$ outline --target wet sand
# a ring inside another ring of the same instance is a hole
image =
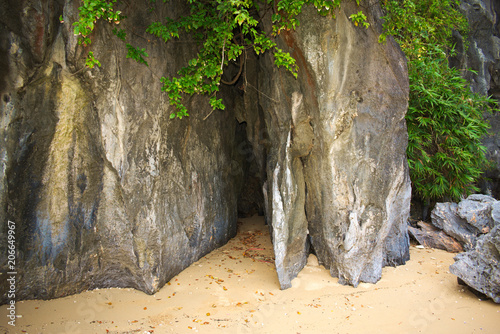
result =
[[[151,296],[132,289],[101,289],[49,301],[18,301],[16,327],[8,326],[6,304],[0,308],[0,333],[178,333],[412,333],[500,333],[500,306],[490,301],[481,301],[467,289],[458,285],[456,277],[449,273],[448,266],[453,263],[453,254],[438,250],[411,247],[411,260],[404,266],[384,268],[382,278],[377,284],[361,284],[356,288],[340,285],[325,268],[319,265],[314,255],[309,255],[308,264],[292,282],[293,287],[284,291],[280,290],[273,262],[273,253],[268,231],[261,216],[243,219],[237,236],[226,245],[208,254],[176,276],[156,294]]]

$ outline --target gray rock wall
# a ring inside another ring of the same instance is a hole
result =
[[[148,68],[125,57],[124,45],[111,34],[110,27],[101,24],[95,32],[92,48],[103,67],[90,70],[84,68],[83,56],[86,51],[78,45],[71,26],[77,17],[77,2],[71,1],[51,9],[45,1],[24,3],[28,17],[22,19],[22,31],[14,31],[6,24],[2,24],[2,36],[8,40],[7,56],[9,67],[9,88],[2,92],[2,205],[1,209],[2,229],[6,226],[6,218],[16,222],[16,236],[18,251],[18,295],[24,298],[50,298],[98,287],[133,287],[152,294],[174,275],[206,253],[228,241],[236,232],[236,201],[239,183],[229,167],[236,152],[235,135],[236,122],[230,113],[215,112],[206,122],[201,119],[209,112],[207,100],[193,98],[190,102],[192,117],[182,120],[169,121],[170,108],[160,86],[159,76],[175,74],[186,57],[192,55],[192,48],[180,43],[169,45],[136,37],[133,42],[147,49],[150,56]],[[132,4],[126,9],[130,16],[123,24],[132,31],[137,28],[133,25],[147,15],[147,8]],[[66,21],[61,25],[57,18],[62,14]],[[37,31],[41,34],[34,37],[32,31]],[[38,22],[34,17],[42,18],[39,27]]]
[[[485,295],[490,298],[496,303],[500,303],[500,226],[496,225],[490,232],[480,237],[475,248],[466,252],[458,254],[454,259],[455,263],[450,266],[450,272],[458,277],[464,283],[473,289]]]
[[[310,8],[303,13],[299,30],[282,34],[281,45],[297,59],[300,74],[297,81],[283,71],[274,70],[270,57],[263,61],[261,71],[273,74],[260,76],[258,88],[273,98],[260,95],[260,105],[265,112],[265,120],[271,142],[267,164],[267,181],[265,191],[268,198],[268,219],[271,223],[276,257],[276,265],[282,288],[286,288],[305,264],[311,244],[319,259],[342,283],[356,286],[360,281],[373,283],[380,279],[382,266],[402,264],[409,258],[407,224],[411,191],[405,152],[407,139],[404,117],[407,108],[408,82],[405,59],[398,46],[391,39],[385,46],[376,42],[380,32],[380,13],[378,5],[365,7],[371,25],[369,29],[355,27],[347,17],[359,9],[354,5],[346,3],[335,19],[318,17],[317,13]]]
[[[472,69],[475,73],[465,71],[465,76],[471,84],[472,91],[481,94],[491,96],[498,100],[500,99],[500,32],[499,28],[500,20],[500,3],[495,0],[460,0],[460,8],[467,18],[470,26],[470,33],[468,39],[454,32],[454,40],[456,44],[457,56],[451,60],[451,65],[463,69]],[[487,149],[487,157],[497,165],[486,171],[484,178],[480,183],[481,192],[489,194],[498,199],[500,195],[500,115],[497,111],[495,115],[485,115],[491,126],[488,135],[482,140]]]
[[[299,80],[274,66],[271,54],[246,58],[246,74],[234,86],[222,88],[227,110],[209,115],[208,100],[197,97],[189,99],[191,118],[168,121],[171,110],[160,87],[159,77],[173,75],[194,53],[193,43],[175,42],[167,44],[143,34],[150,13],[142,3],[129,2],[123,10],[129,16],[123,23],[133,43],[149,52],[149,68],[125,58],[125,48],[106,25],[98,25],[91,48],[103,67],[90,70],[83,67],[86,49],[78,45],[70,24],[78,17],[76,1],[48,1],[7,2],[9,10],[0,11],[0,62],[9,65],[1,74],[0,193],[1,237],[5,240],[7,219],[16,222],[19,298],[52,298],[98,287],[133,287],[152,294],[173,276],[206,253],[224,243],[235,234],[239,197],[241,210],[264,210],[272,232],[278,275],[282,288],[286,288],[304,265],[311,245],[319,258],[342,283],[377,282],[383,265],[398,265],[408,259],[408,239],[406,224],[409,212],[410,186],[405,155],[407,137],[404,116],[407,107],[408,81],[404,56],[391,39],[385,46],[377,43],[380,28],[378,3],[365,1],[370,29],[355,27],[347,17],[359,8],[347,3],[336,19],[320,18],[310,8],[301,16],[302,27],[295,33],[287,32],[278,39],[281,47],[291,52],[300,66]],[[175,16],[186,9],[180,2],[156,3],[158,17]],[[5,244],[2,240],[0,264],[5,272]],[[245,182],[252,184],[250,193],[240,195]],[[270,16],[263,18],[263,29],[269,29]],[[64,24],[57,20],[63,14]]]

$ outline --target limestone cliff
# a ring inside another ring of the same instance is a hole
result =
[[[493,96],[496,100],[500,99],[500,32],[499,28],[500,20],[500,2],[493,0],[460,0],[460,8],[467,18],[470,28],[469,36],[461,36],[455,31],[453,35],[456,46],[457,55],[451,59],[451,65],[466,70],[470,69],[475,72],[464,71],[466,77],[470,83],[472,91],[484,95]],[[491,126],[488,136],[483,139],[483,143],[487,149],[487,157],[497,165],[485,172],[484,179],[480,181],[481,193],[487,193],[497,198],[500,196],[500,115],[498,112],[492,115],[485,115]]]
[[[304,265],[311,246],[325,266],[344,283],[377,282],[384,265],[399,265],[409,258],[406,222],[409,213],[410,185],[405,155],[407,137],[404,116],[407,107],[408,81],[404,56],[392,40],[385,45],[376,43],[380,29],[380,6],[374,1],[363,1],[371,28],[356,28],[347,17],[357,9],[354,4],[346,4],[335,19],[318,17],[312,10],[305,10],[300,29],[280,36],[278,42],[298,60],[300,74],[298,80],[273,66],[272,56],[248,56],[244,76],[221,92],[228,109],[210,114],[208,100],[198,97],[189,98],[190,118],[168,121],[171,110],[158,78],[175,74],[196,51],[195,44],[183,41],[165,43],[143,33],[150,14],[146,2],[129,2],[121,5],[128,18],[122,23],[135,45],[145,48],[150,56],[148,68],[125,58],[125,46],[112,35],[109,25],[99,24],[93,36],[92,50],[103,66],[90,69],[83,67],[87,49],[79,45],[70,25],[77,19],[77,1],[8,1],[0,4],[0,108],[2,123],[0,130],[0,201],[1,267],[5,270],[6,220],[16,221],[18,298],[51,298],[99,287],[133,287],[152,294],[188,265],[236,234],[238,199],[252,202],[241,191],[244,183],[251,184],[255,207],[264,210],[273,235],[277,273],[284,289]],[[186,9],[183,1],[156,4],[156,17],[175,17]],[[262,14],[262,29],[269,29],[270,16]]]
[[[290,282],[304,265],[311,245],[320,260],[340,282],[356,286],[360,282],[376,282],[380,278],[382,266],[402,264],[409,258],[408,249],[407,221],[411,191],[405,152],[407,137],[404,117],[407,109],[408,83],[405,57],[393,40],[384,45],[376,42],[381,32],[379,18],[381,14],[377,5],[365,7],[370,23],[370,29],[358,29],[347,17],[358,9],[354,4],[346,4],[336,18],[318,18],[314,10],[304,11],[301,26],[295,34],[291,32],[284,35],[281,42],[298,61],[301,75],[298,80],[274,70],[270,58],[262,62],[262,71],[274,73],[275,79],[270,81],[262,74],[258,81],[261,91],[270,92],[273,99],[261,97],[261,104],[270,138],[266,189],[269,209],[267,213],[272,225],[277,271],[283,288],[290,286]]]

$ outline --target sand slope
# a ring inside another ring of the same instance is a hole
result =
[[[453,261],[453,254],[437,250],[411,248],[411,260],[404,266],[384,269],[381,281],[376,284],[362,284],[357,288],[339,285],[317,261],[314,255],[309,256],[308,264],[293,282],[293,287],[284,291],[280,290],[272,260],[273,253],[268,231],[261,217],[243,219],[237,236],[226,245],[205,256],[178,275],[153,297],[131,289],[108,289],[91,291],[51,301],[26,301],[17,303],[17,327],[8,326],[6,305],[0,308],[0,333],[194,333],[448,333],[500,333],[500,306],[490,301],[480,301],[476,296],[457,284],[456,277],[449,273],[448,268]]]

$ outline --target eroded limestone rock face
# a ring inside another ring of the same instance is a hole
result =
[[[437,203],[431,215],[433,224],[440,229],[463,245],[466,251],[459,254],[455,257],[455,263],[450,266],[450,272],[457,276],[460,282],[493,299],[495,303],[500,303],[500,227],[498,223],[500,202],[489,196],[477,194],[473,194],[459,203]]]
[[[1,213],[3,234],[7,218],[15,222],[18,252],[18,298],[52,298],[98,287],[133,287],[152,294],[184,268],[208,252],[228,241],[236,232],[236,200],[240,184],[230,166],[236,151],[235,136],[236,121],[230,113],[216,112],[206,120],[202,120],[210,111],[206,100],[194,98],[189,103],[192,117],[181,121],[168,121],[170,109],[160,86],[159,76],[174,74],[193,50],[184,44],[165,44],[137,37],[133,42],[148,50],[149,68],[126,59],[124,45],[112,35],[110,26],[100,25],[94,34],[93,51],[102,64],[102,68],[84,69],[84,50],[77,42],[70,23],[76,21],[78,1],[70,1],[51,8],[35,1],[25,3],[26,18],[20,17],[22,30],[11,30],[6,17],[2,17],[3,55],[9,63],[8,86],[2,93],[2,202]],[[123,24],[129,29],[149,13],[144,5],[131,3],[127,9],[129,17]],[[61,14],[66,21],[63,25],[57,21]],[[46,30],[39,30],[37,16]],[[161,15],[176,15],[175,10]],[[2,265],[6,253],[2,247]]]
[[[485,234],[489,233],[496,225],[496,207],[498,207],[499,202],[487,195],[474,194],[457,204],[449,202],[443,203],[437,203],[431,214],[432,224],[436,227],[455,239],[468,251],[475,249],[478,238]]]
[[[455,275],[471,288],[482,293],[490,298],[496,303],[500,303],[500,226],[496,225],[488,234],[480,237],[475,248],[472,250],[458,254],[455,258],[455,263],[450,266],[450,272]]]
[[[296,81],[286,72],[275,69],[270,56],[262,60],[258,82],[253,84],[264,94],[258,95],[269,138],[265,193],[268,199],[267,218],[271,223],[276,259],[276,267],[282,288],[287,288],[304,265],[311,245],[320,262],[330,269],[332,276],[339,277],[341,283],[356,285],[360,282],[375,282],[380,278],[382,266],[402,264],[409,258],[408,249],[407,219],[409,214],[410,184],[405,153],[407,136],[404,118],[407,109],[408,83],[405,58],[392,39],[385,46],[377,42],[380,31],[380,13],[378,5],[372,3],[367,12],[371,26],[367,29],[355,27],[348,18],[358,7],[346,3],[335,19],[317,17],[315,10],[308,8],[302,15],[300,28],[295,32],[284,33],[280,41],[282,47],[292,53],[299,66],[299,77]]]
[[[133,287],[152,294],[173,276],[206,253],[226,242],[236,231],[237,199],[244,200],[239,209],[264,210],[273,235],[277,270],[282,289],[286,288],[305,264],[311,245],[318,258],[342,283],[377,282],[383,266],[402,264],[408,259],[407,219],[409,214],[410,186],[405,153],[407,138],[404,116],[407,108],[408,86],[405,58],[392,39],[384,45],[378,43],[380,9],[375,1],[366,1],[365,6],[370,29],[355,27],[347,17],[359,9],[353,4],[346,3],[336,20],[320,17],[309,7],[300,18],[302,25],[296,33],[286,32],[279,39],[280,47],[291,52],[299,64],[299,79],[275,67],[271,55],[246,57],[245,74],[236,84],[221,91],[227,107],[225,112],[216,111],[203,121],[210,111],[207,99],[195,97],[188,100],[191,118],[169,121],[170,110],[158,78],[173,75],[196,53],[193,43],[165,43],[145,35],[129,34],[132,43],[148,51],[149,68],[125,58],[126,50],[107,25],[98,25],[91,48],[103,67],[84,69],[85,48],[79,46],[70,26],[77,18],[77,2],[67,0],[48,5],[45,1],[8,2],[17,10],[0,11],[0,63],[9,65],[2,73],[0,195],[1,236],[5,240],[6,220],[16,221],[18,247],[18,298],[52,298],[98,287]],[[123,9],[129,15],[122,28],[143,32],[150,13],[143,3],[128,2]],[[181,1],[157,6],[158,17],[175,17],[186,9]],[[255,199],[240,195],[245,182],[251,182]],[[270,15],[263,17],[263,29],[269,29]]]

